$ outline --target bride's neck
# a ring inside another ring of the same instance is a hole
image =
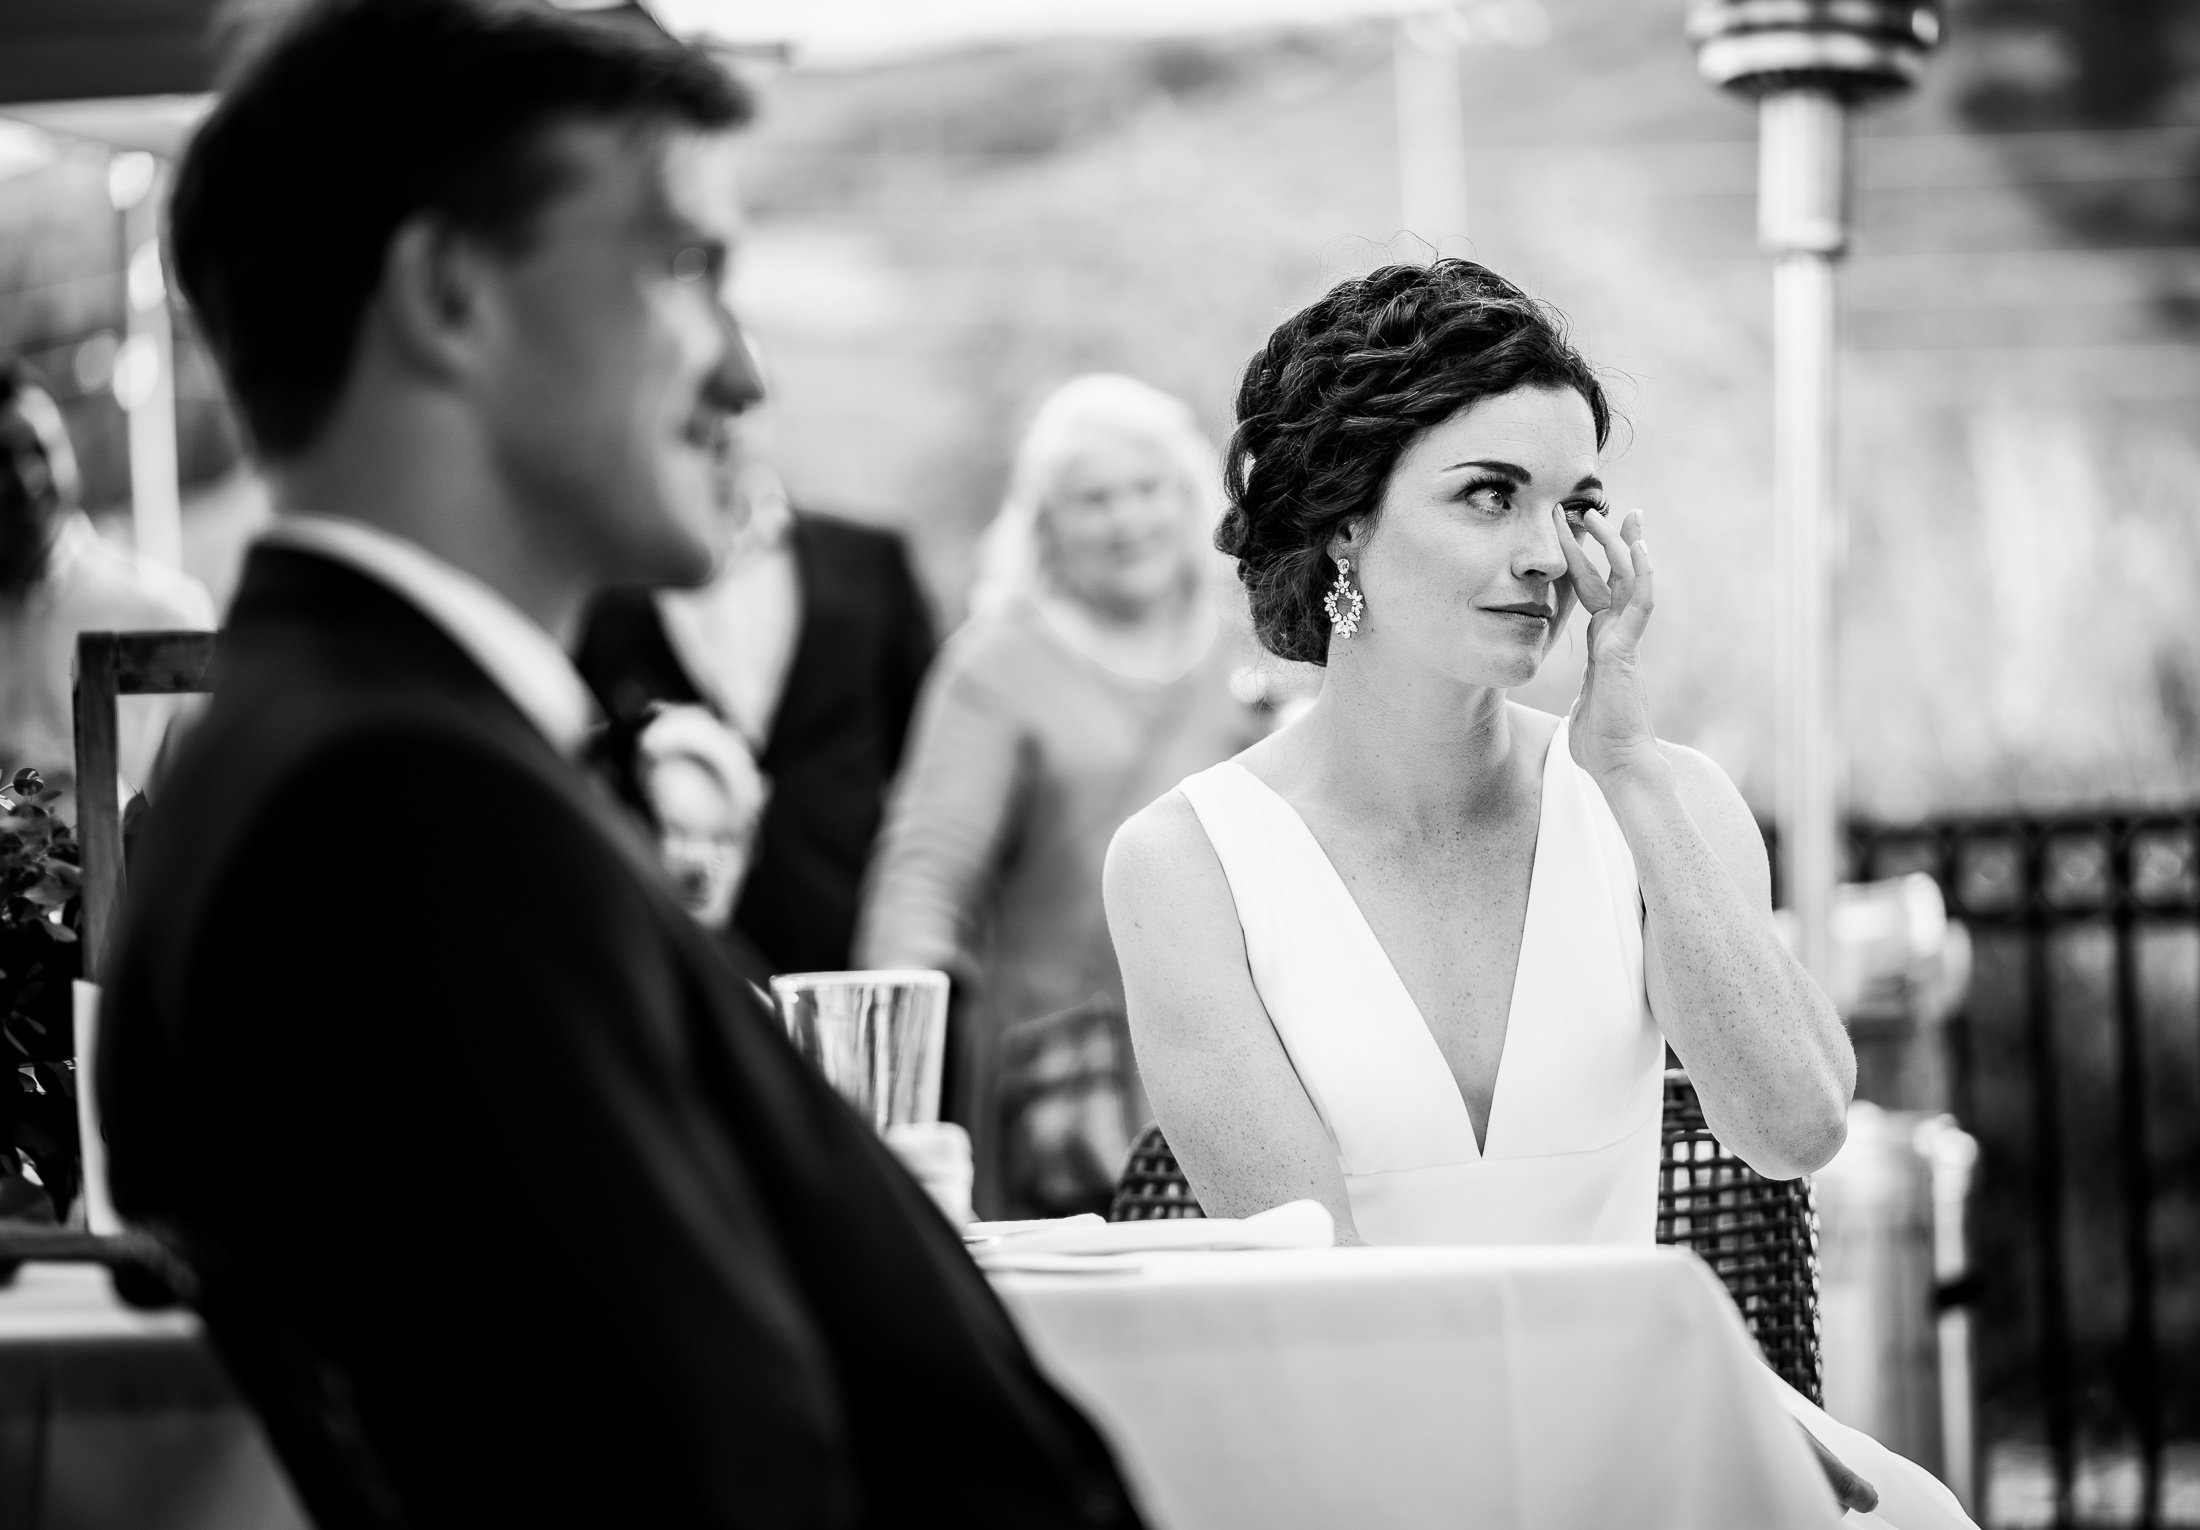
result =
[[[1395,822],[1448,822],[1498,809],[1510,802],[1518,774],[1515,752],[1520,742],[1504,689],[1457,683],[1437,676],[1364,663],[1349,653],[1336,655],[1308,718],[1314,780]]]

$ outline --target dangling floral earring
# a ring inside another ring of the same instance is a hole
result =
[[[1335,584],[1323,597],[1323,607],[1333,625],[1333,635],[1349,640],[1356,634],[1364,608],[1364,597],[1348,578],[1351,566],[1349,558],[1340,557],[1336,560],[1338,572]]]

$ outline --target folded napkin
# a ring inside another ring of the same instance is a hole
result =
[[[1101,1256],[1178,1251],[1286,1249],[1331,1246],[1335,1238],[1333,1218],[1327,1208],[1314,1200],[1299,1200],[1244,1219],[1176,1219],[1110,1223],[1091,1215],[1032,1223],[972,1224],[965,1233],[973,1255],[984,1268],[1036,1267],[1035,1256],[1045,1256],[1048,1266]]]
[[[1086,1213],[1064,1218],[1048,1218],[1024,1220],[972,1221],[964,1224],[961,1230],[965,1244],[988,1242],[1010,1235],[1046,1229],[1105,1226],[1105,1219],[1096,1213]]]

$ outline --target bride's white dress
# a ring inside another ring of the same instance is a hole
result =
[[[1520,953],[1484,1145],[1478,1147],[1464,1098],[1424,1019],[1342,879],[1296,810],[1243,766],[1227,761],[1180,783],[1230,880],[1255,986],[1301,1080],[1336,1144],[1358,1230],[1369,1242],[1412,1244],[1647,1243],[1653,1241],[1660,1146],[1663,1043],[1645,999],[1641,902],[1631,853],[1598,787],[1570,757],[1562,722],[1543,765],[1541,813]]]
[[[1336,1145],[1355,1223],[1365,1241],[1380,1244],[1554,1244],[1654,1242],[1664,1046],[1647,1001],[1643,963],[1643,908],[1633,857],[1599,787],[1572,759],[1562,720],[1544,760],[1539,824],[1519,959],[1484,1143],[1478,1147],[1463,1096],[1421,1013],[1332,862],[1291,804],[1234,760],[1180,782],[1223,868],[1233,894],[1254,984],[1298,1075]],[[1910,1530],[1951,1530],[1972,1525],[1948,1490],[1926,1472],[1824,1414],[1767,1371],[1785,1407],[1881,1491],[1880,1511],[1855,1519]]]

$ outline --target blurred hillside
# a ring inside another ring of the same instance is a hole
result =
[[[2003,804],[2190,796],[2200,789],[2200,636],[2185,593],[2200,565],[2200,67],[2190,8],[2159,0],[1968,0],[1924,93],[1866,119],[1860,149],[1860,238],[1847,275],[1843,692],[1856,806],[1881,815]],[[1087,367],[1123,368],[1186,395],[1220,437],[1238,368],[1276,320],[1338,278],[1427,248],[1400,232],[1389,30],[1177,42],[1054,42],[851,71],[790,71],[769,84],[748,172],[756,225],[739,280],[783,399],[784,458],[800,498],[908,526],[944,609],[958,609],[974,533],[992,513],[1014,431],[1048,385]],[[1609,475],[1622,502],[1649,506],[1665,578],[1656,630],[1660,728],[1725,760],[1760,807],[1769,807],[1768,272],[1755,250],[1752,115],[1697,81],[1672,7],[1625,0],[1553,0],[1543,46],[1466,52],[1470,252],[1563,307],[1627,413]],[[1561,664],[1536,691],[1561,706],[1574,683]]]

